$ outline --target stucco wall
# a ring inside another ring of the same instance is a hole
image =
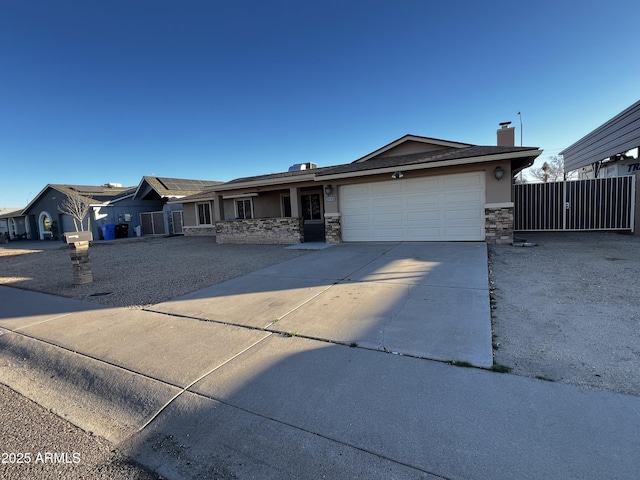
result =
[[[192,226],[196,226],[196,210],[195,203],[183,203],[183,227]]]
[[[282,192],[272,192],[262,193],[256,197],[252,197],[252,200],[254,208],[254,214],[255,218],[279,217],[282,215],[281,206],[281,196]]]
[[[485,199],[486,203],[498,203],[511,202],[512,200],[511,194],[513,181],[511,175],[511,167],[510,162],[494,162],[492,163],[484,164],[486,192]],[[494,172],[496,167],[501,166],[503,170],[503,176],[500,180],[496,180]]]

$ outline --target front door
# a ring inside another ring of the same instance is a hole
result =
[[[304,242],[320,242],[324,241],[324,225],[322,207],[322,198],[320,193],[301,194],[301,208],[304,221]]]

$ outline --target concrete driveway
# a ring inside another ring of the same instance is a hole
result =
[[[342,244],[279,264],[236,279],[201,290],[152,307],[148,310],[237,325],[349,345],[436,360],[465,362],[479,367],[492,367],[491,327],[488,285],[487,252],[485,243],[412,243],[378,243]]]

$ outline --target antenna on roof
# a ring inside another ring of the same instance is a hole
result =
[[[516,114],[519,116],[520,120],[520,145],[522,148],[523,144],[523,139],[522,141],[523,136],[523,132],[522,115],[520,111]]]

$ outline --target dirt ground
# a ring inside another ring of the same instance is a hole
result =
[[[93,242],[88,249],[94,283],[73,286],[72,266],[69,247],[59,242],[13,242],[8,245],[0,245],[0,284],[93,302],[108,306],[136,308],[169,300],[178,296],[270,266],[304,254],[310,251],[287,249],[280,245],[245,245],[215,244],[215,237],[145,237],[104,242]]]
[[[533,247],[493,246],[489,248],[495,363],[509,367],[514,374],[640,396],[640,237],[610,233],[555,233],[520,235],[538,245]],[[213,238],[173,237],[97,243],[90,246],[90,256],[96,283],[73,287],[69,250],[50,245],[44,250],[20,249],[20,241],[10,246],[0,244],[0,284],[7,285],[90,301],[104,305],[137,308],[169,299],[309,252],[286,249],[282,246],[217,245]]]
[[[512,373],[560,382],[636,395],[640,395],[640,236],[611,233],[539,233],[518,235],[538,245],[533,247],[495,246],[490,248],[490,268],[494,291],[493,325],[494,339],[494,363],[512,367]]]

